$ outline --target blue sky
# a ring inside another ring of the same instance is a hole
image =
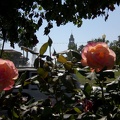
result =
[[[68,44],[71,33],[73,34],[75,41],[75,42],[77,45],[78,46],[82,44],[86,45],[87,41],[97,38],[102,37],[103,33],[104,34],[106,35],[106,39],[110,41],[117,40],[118,40],[118,36],[120,35],[120,7],[116,7],[116,10],[112,11],[114,12],[109,12],[109,17],[107,21],[105,23],[104,17],[99,17],[92,20],[83,20],[83,23],[81,27],[79,28],[76,26],[72,24],[74,23],[69,23],[63,26],[57,27],[54,23],[54,27],[51,30],[50,34],[49,35],[53,41],[52,49],[53,51],[53,48],[58,52],[65,50],[68,48]],[[44,28],[46,25],[45,21],[43,25],[36,34],[39,40],[39,42],[36,47],[39,52],[39,49],[43,43],[47,42],[48,38],[48,36],[45,36],[44,33]],[[5,45],[5,49],[12,49],[9,44],[10,43],[6,43]],[[16,50],[17,50],[21,52],[21,50],[16,44],[15,49]],[[48,52],[45,53],[48,54]],[[31,55],[28,56],[31,57]]]
[[[75,43],[77,43],[77,47],[78,46],[82,44],[86,44],[87,42],[88,41],[92,39],[102,37],[103,33],[104,34],[106,35],[106,39],[111,40],[109,41],[117,40],[119,35],[120,35],[120,23],[119,25],[120,19],[120,7],[116,7],[118,8],[113,12],[110,12],[108,20],[105,23],[104,17],[100,17],[93,20],[83,20],[83,23],[81,27],[79,28],[71,23],[69,23],[63,26],[58,27],[54,27],[51,31],[49,35],[52,38],[53,42],[53,46],[57,52],[59,52],[63,50],[66,50],[68,46],[69,39],[71,34],[72,33],[75,39]],[[48,40],[48,38],[47,36],[43,36],[43,28],[39,28],[41,29],[37,32],[38,39],[39,37],[40,42],[37,46],[38,50],[40,45],[41,46],[44,42]]]

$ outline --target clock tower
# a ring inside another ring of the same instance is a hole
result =
[[[73,34],[71,34],[69,40],[68,49],[70,49],[77,50],[77,44],[75,44]]]

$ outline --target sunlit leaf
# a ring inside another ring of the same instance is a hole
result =
[[[25,81],[24,84],[24,86],[31,84],[31,82],[29,81]]]
[[[38,9],[41,10],[42,10],[42,6],[39,6]]]
[[[74,110],[78,113],[81,114],[82,113],[79,108],[75,107],[74,106]]]
[[[61,63],[66,63],[67,61],[67,60],[64,56],[60,55],[57,57],[57,61]]]
[[[13,108],[12,113],[15,118],[19,118],[19,117]]]
[[[46,71],[42,68],[38,68],[37,71],[40,77],[45,78],[48,76],[48,72]]]
[[[40,55],[43,55],[46,51],[48,47],[48,42],[47,42],[45,43],[44,43],[41,47],[39,51]]]
[[[66,70],[68,70],[72,69],[73,65],[74,64],[70,62],[66,62],[65,64],[64,62],[64,66]]]

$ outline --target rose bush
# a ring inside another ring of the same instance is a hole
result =
[[[81,54],[79,52],[70,50],[71,51],[67,50],[63,52],[57,53],[54,50],[54,59],[50,58],[52,57],[44,54],[49,46],[51,47],[52,40],[51,42],[50,39],[39,49],[40,53],[36,53],[28,48],[24,47],[25,50],[27,50],[33,54],[37,54],[39,56],[35,60],[34,65],[36,73],[32,76],[28,73],[29,69],[25,69],[24,73],[19,73],[20,77],[15,81],[14,89],[6,92],[0,92],[0,119],[3,120],[32,120],[40,119],[45,120],[62,120],[66,119],[69,120],[73,119],[92,120],[105,120],[103,119],[110,120],[120,120],[120,100],[119,102],[120,97],[119,92],[120,94],[120,77],[112,82],[108,80],[115,78],[115,70],[107,70],[102,68],[109,69],[113,67],[113,64],[116,58],[116,56],[113,51],[109,49],[105,43],[90,43],[84,48]],[[13,84],[13,80],[17,78],[16,70],[15,66],[11,68],[13,63],[0,59],[1,66],[0,71],[1,78],[0,81],[2,81],[0,85],[5,87],[0,88],[2,90],[7,90],[11,88]],[[37,92],[34,90],[40,91],[41,94],[37,93],[38,96],[42,94],[46,95],[46,97],[42,99],[42,98],[36,100],[36,97],[32,95],[28,94],[33,91]],[[68,53],[71,53],[72,57],[76,59],[69,61],[62,54],[68,55]],[[83,83],[82,76],[83,76],[90,80],[96,80],[91,83],[91,81]],[[29,85],[36,85],[39,89],[29,89]],[[90,66],[91,67],[85,67],[80,64],[81,59],[81,55],[82,53],[82,64]],[[27,89],[32,91],[26,92],[26,88]],[[5,113],[1,110],[6,110],[7,112]],[[99,72],[95,72],[95,68],[97,71],[102,70]]]
[[[14,79],[15,81],[18,77],[18,71],[12,61],[0,59],[0,91],[4,90],[7,91],[5,90],[9,90],[13,87],[14,83]]]
[[[112,69],[114,65],[115,59],[116,61],[116,56],[114,52],[113,50],[112,52],[111,48],[110,50],[107,44],[102,42],[89,42],[83,49],[81,53],[82,58],[81,62],[83,66],[88,66],[94,69],[98,72],[104,68],[106,67],[108,69]]]

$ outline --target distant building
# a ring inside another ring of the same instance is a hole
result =
[[[69,49],[77,50],[77,44],[75,44],[75,40],[73,36],[73,34],[71,34],[69,39],[68,48]]]
[[[77,48],[77,44],[75,44],[75,40],[73,36],[73,34],[71,34],[69,39],[68,48],[69,49],[75,50],[76,52]],[[69,60],[73,59],[72,58],[72,54],[70,53],[68,53],[67,58]]]
[[[16,67],[27,65],[27,63],[29,59],[23,56],[22,57],[22,53],[11,49],[4,49],[3,53],[3,57],[2,58],[10,60],[14,63]]]

